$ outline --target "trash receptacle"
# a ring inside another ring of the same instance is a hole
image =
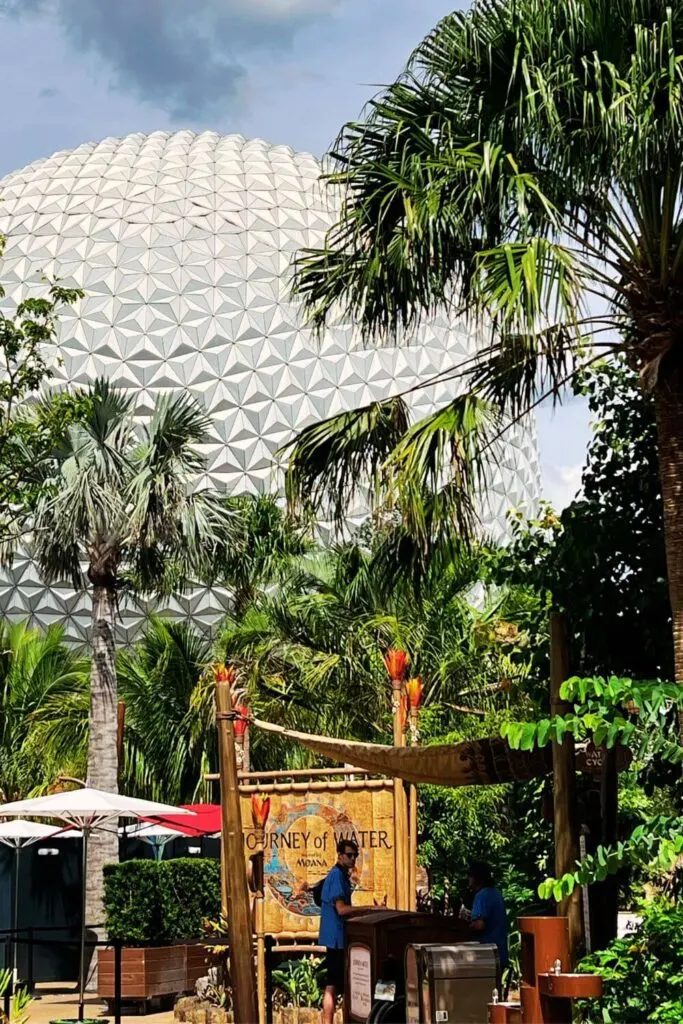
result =
[[[376,985],[383,980],[394,983],[393,998],[403,998],[405,952],[409,943],[436,944],[457,943],[467,939],[470,933],[468,924],[454,917],[443,917],[421,912],[387,910],[350,916],[347,921],[345,1020],[367,1022],[374,1002]]]
[[[453,945],[411,944],[407,947],[405,964],[406,986],[406,1024],[480,1024],[486,1020],[493,990],[496,986],[499,966],[497,948],[493,945],[470,942]]]

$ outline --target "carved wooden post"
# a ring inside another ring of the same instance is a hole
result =
[[[246,869],[232,717],[231,680],[219,677],[221,673],[217,673],[216,686],[216,704],[221,790],[222,839],[221,848],[222,878],[224,889],[223,901],[226,910],[235,1024],[253,1024],[258,1019],[256,999],[250,906]]]
[[[410,784],[409,789],[409,855],[408,876],[409,880],[408,903],[408,909],[414,912],[417,908],[417,843],[418,811],[417,788],[415,784]],[[408,680],[405,687],[409,708],[409,721],[411,741],[411,746],[417,746],[419,742],[419,716],[424,686],[422,679],[418,676]]]
[[[409,905],[408,852],[408,813],[405,789],[402,779],[394,778],[395,873],[396,877],[395,903],[396,909],[407,910]],[[401,747],[405,745],[404,734],[407,703],[403,688],[409,660],[406,651],[391,649],[385,655],[385,664],[391,680],[392,717],[394,746]]]

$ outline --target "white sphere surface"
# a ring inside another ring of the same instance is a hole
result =
[[[0,180],[0,233],[8,238],[0,279],[6,290],[5,309],[30,293],[37,293],[42,274],[83,289],[86,297],[61,315],[58,332],[59,375],[68,382],[85,386],[100,374],[135,393],[140,416],[149,416],[158,393],[189,389],[213,421],[205,481],[230,493],[269,492],[282,486],[273,454],[302,427],[331,415],[407,390],[463,363],[481,343],[477,336],[443,314],[422,326],[408,344],[397,348],[363,348],[351,323],[337,323],[317,342],[290,293],[292,256],[303,247],[320,245],[335,216],[334,201],[319,182],[321,165],[313,156],[237,136],[183,131],[111,138],[39,161]],[[85,640],[89,626],[90,595],[74,593],[68,585],[44,586],[29,559],[22,555],[0,581],[0,612],[15,619],[30,617],[35,624],[64,623],[70,639]],[[534,423],[530,419],[506,432],[504,454],[490,482],[484,515],[487,531],[504,537],[509,507],[532,512],[540,490]],[[198,587],[170,604],[170,610],[209,630],[229,604],[229,594]],[[451,398],[459,384],[449,381],[418,389],[407,397],[414,421]],[[122,637],[129,639],[138,627],[143,607],[123,607]]]

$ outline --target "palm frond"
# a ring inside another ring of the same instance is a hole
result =
[[[409,424],[407,410],[401,398],[392,398],[345,413],[304,429],[292,443],[286,474],[286,491],[290,508],[311,512],[329,508],[335,522],[340,526],[350,504],[364,485],[377,488],[383,465]]]

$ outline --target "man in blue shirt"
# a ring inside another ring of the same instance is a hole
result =
[[[354,840],[340,840],[337,846],[337,862],[327,876],[322,887],[321,902],[321,920],[319,936],[319,944],[327,948],[324,966],[324,993],[322,1019],[322,1024],[333,1024],[337,1000],[344,990],[345,918],[352,913],[350,875],[358,856],[358,847]]]
[[[507,917],[502,893],[494,886],[491,868],[483,862],[473,862],[468,869],[468,880],[470,888],[475,892],[471,915],[471,927],[479,942],[497,945],[501,972],[508,966]]]

